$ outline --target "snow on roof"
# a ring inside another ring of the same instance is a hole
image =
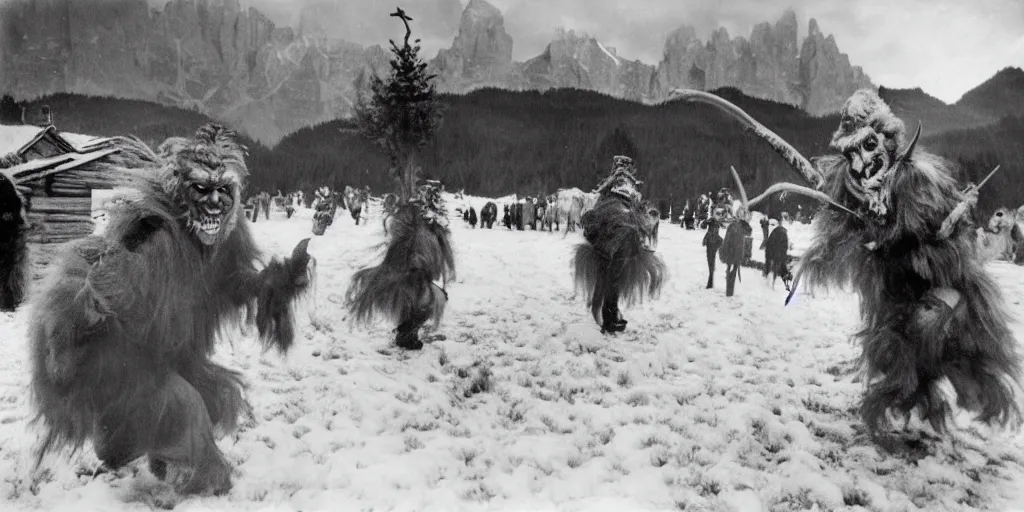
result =
[[[28,126],[18,125],[14,126],[0,125],[0,155],[11,153],[16,151],[32,140],[42,129],[35,126]]]
[[[26,145],[42,131],[46,129],[35,126],[27,125],[0,125],[0,155],[5,155],[17,151]],[[63,132],[58,131],[59,135],[77,148],[82,149],[106,138]]]

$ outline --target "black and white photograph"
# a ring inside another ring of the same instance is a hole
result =
[[[1024,0],[401,0],[398,4],[363,0],[0,0],[0,509],[14,511],[97,511],[880,512],[1024,510]]]

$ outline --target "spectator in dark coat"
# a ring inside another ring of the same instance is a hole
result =
[[[741,211],[739,217],[728,226],[720,252],[720,260],[726,264],[726,297],[733,296],[735,283],[739,273],[739,267],[746,261],[745,240],[752,232],[752,228],[749,223],[749,213]]]
[[[760,221],[761,228],[763,237],[762,238],[762,242],[759,248],[763,250],[766,246],[769,236],[770,232],[770,222],[767,216],[763,216]]]
[[[773,288],[778,277],[783,277],[785,283],[789,273],[788,266],[788,254],[789,246],[788,231],[778,220],[773,218],[770,222],[772,229],[765,248],[765,262],[764,277],[768,277],[769,271],[772,275],[772,284]]]
[[[707,231],[701,245],[706,247],[706,251],[709,274],[706,289],[713,289],[713,278],[715,267],[715,260],[718,252],[723,242],[723,240],[719,232],[721,226],[720,219],[724,213],[723,209],[716,208],[713,217],[707,220]]]
[[[478,219],[477,213],[474,207],[471,206],[468,211],[468,221],[471,227],[475,229]]]

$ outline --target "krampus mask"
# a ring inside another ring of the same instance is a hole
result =
[[[228,237],[237,224],[243,185],[248,173],[245,163],[246,149],[234,141],[234,131],[205,126],[196,133],[192,140],[181,138],[168,139],[157,150],[161,157],[169,158],[167,165],[173,169],[164,185],[164,190],[185,212],[183,222],[203,245],[212,246]]]
[[[621,196],[627,199],[639,199],[641,195],[637,188],[644,183],[636,177],[636,169],[632,159],[626,156],[615,156],[613,159],[613,172],[603,181],[599,185],[595,191],[602,195],[613,194]]]
[[[877,218],[885,217],[892,207],[890,185],[894,172],[902,161],[911,157],[921,132],[920,124],[912,141],[904,147],[905,125],[876,94],[869,90],[860,90],[848,99],[842,108],[840,125],[833,135],[829,148],[839,152],[845,157],[849,165],[846,186],[847,190],[865,205],[870,213]]]
[[[447,213],[442,194],[444,187],[441,182],[434,180],[425,180],[423,184],[417,189],[417,193],[415,197],[411,198],[409,202],[416,204],[420,207],[421,216],[430,223],[445,227],[448,225],[448,220]]]

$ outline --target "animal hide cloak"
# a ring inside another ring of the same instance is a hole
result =
[[[645,296],[657,297],[667,274],[667,267],[650,246],[654,239],[654,230],[645,205],[640,200],[629,200],[623,197],[612,194],[601,198],[593,208],[583,215],[582,221],[586,242],[576,245],[573,261],[575,286],[578,291],[582,290],[588,298],[588,304],[596,322],[603,323],[601,308],[607,289],[616,289],[629,306],[643,301]]]
[[[813,242],[800,260],[798,273],[810,287],[852,287],[859,293],[863,328],[856,334],[863,346],[861,361],[868,379],[861,415],[873,432],[889,425],[888,411],[906,417],[917,408],[938,432],[943,431],[951,407],[942,399],[939,385],[944,377],[949,379],[958,396],[957,405],[978,414],[980,422],[1006,424],[1021,419],[1013,384],[1019,384],[1020,362],[1001,291],[975,256],[975,231],[965,216],[945,240],[936,236],[945,218],[963,197],[941,159],[918,149],[913,158],[894,169],[891,186],[892,210],[885,223],[857,218],[843,212],[825,208],[818,216]],[[843,205],[856,209],[862,202],[854,197],[843,181],[850,179],[846,160],[838,155],[817,160],[827,179],[823,191]],[[944,301],[935,289],[952,289],[959,293],[959,301]]]
[[[0,311],[13,311],[24,301],[29,277],[28,236],[28,224],[25,218],[24,201],[12,181],[0,174]]]
[[[447,293],[433,282],[440,280],[449,281],[455,277],[454,255],[447,227],[424,216],[422,206],[414,201],[399,204],[390,219],[389,238],[384,244],[386,251],[381,265],[359,270],[353,276],[346,298],[354,320],[365,324],[378,317],[383,317],[397,324],[428,312],[427,318],[437,322],[442,319],[447,299]]]

